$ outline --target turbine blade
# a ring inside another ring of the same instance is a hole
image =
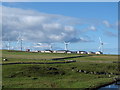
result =
[[[110,44],[108,43],[103,43],[106,44]]]
[[[70,42],[66,43],[69,44],[70,44]]]
[[[100,43],[102,43],[102,41],[100,37],[99,38]]]
[[[98,49],[102,48],[101,47],[100,45]]]

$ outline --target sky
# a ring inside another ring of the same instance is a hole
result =
[[[118,28],[117,30],[118,24],[117,25],[118,19],[118,3],[116,2],[3,2],[1,6],[2,8],[2,40],[4,41],[8,41],[8,38],[11,42],[11,46],[20,46],[18,41],[21,37],[23,40],[23,46],[27,48],[34,48],[31,46],[35,46],[37,47],[33,49],[40,49],[40,50],[48,48],[47,46],[49,46],[52,42],[53,49],[56,50],[64,49],[64,41],[69,42],[68,49],[71,50],[75,50],[94,51],[98,51],[99,45],[100,47],[100,42],[99,37],[101,38],[103,43],[104,43],[103,48],[103,52],[107,54],[116,54],[118,51]],[[40,43],[38,48],[38,44],[36,43]]]
[[[119,0],[0,0],[0,1],[5,2],[119,2]]]

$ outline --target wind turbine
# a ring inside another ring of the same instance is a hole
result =
[[[102,41],[100,37],[99,38],[100,45],[98,49],[99,49],[99,51],[103,52],[103,47],[104,43]]]
[[[22,49],[23,45],[22,46],[23,42],[22,36],[19,32],[19,35],[17,39],[19,41],[16,43],[20,43],[20,46],[22,52],[23,47]]]
[[[51,45],[55,43],[50,43],[49,47],[52,52],[53,48],[53,46]]]
[[[70,42],[64,42],[65,46],[65,50],[67,51],[68,49],[68,44],[69,46]]]
[[[10,41],[8,37],[7,41],[7,45],[6,45],[8,50],[10,50]]]
[[[98,49],[98,50],[102,52],[103,52],[103,45],[107,44],[109,43],[104,43],[100,37],[99,38],[100,45]]]

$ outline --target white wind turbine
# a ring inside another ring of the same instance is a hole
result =
[[[53,46],[51,46],[55,43],[50,43],[49,47],[51,51],[53,50]]]
[[[22,35],[19,33],[17,40],[18,40],[17,43],[20,43],[20,48],[22,52],[23,46],[23,42]]]
[[[100,37],[99,38],[100,45],[98,49],[98,50],[102,52],[103,52],[103,45],[107,44],[109,43],[104,43]]]
[[[68,44],[69,46],[70,42],[64,42],[65,46],[65,50],[67,51],[68,49]]]
[[[103,52],[103,45],[104,43],[102,41],[100,37],[99,38],[100,45],[98,49],[98,50],[102,52]]]

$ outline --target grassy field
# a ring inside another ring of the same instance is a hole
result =
[[[113,78],[117,76],[117,74],[120,74],[118,71],[118,65],[117,63],[113,63],[113,61],[118,61],[118,56],[116,55],[90,55],[92,56],[86,55],[81,56],[83,57],[72,58],[60,60],[50,60],[50,59],[67,57],[78,56],[80,55],[78,54],[55,54],[39,53],[19,52],[10,51],[4,50],[2,54],[2,58],[6,58],[9,60],[7,61],[2,61],[2,63],[21,62],[55,62],[59,61],[63,62],[66,60],[75,60],[77,61],[72,63],[54,64],[20,64],[6,65],[2,65],[3,72],[2,77],[3,75],[3,88],[95,88],[97,87],[113,81]],[[87,72],[79,72],[80,70],[85,71]]]
[[[76,54],[63,54],[51,53],[53,54],[45,53],[37,53],[33,52],[35,53],[31,52],[30,53],[28,52],[17,52],[11,51],[7,52],[5,49],[2,53],[4,54],[1,56],[9,58],[23,59],[48,59],[59,58],[66,57],[75,56],[79,56]]]

